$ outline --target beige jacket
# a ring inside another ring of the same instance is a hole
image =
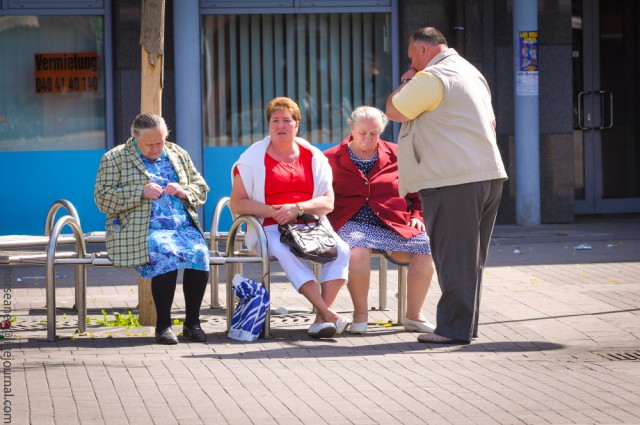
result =
[[[424,70],[438,77],[444,83],[444,95],[440,104],[433,110],[422,113],[412,120],[402,124],[398,142],[399,180],[401,196],[427,188],[434,188],[495,179],[506,179],[507,175],[497,146],[495,130],[493,126],[494,116],[488,84],[480,72],[453,49],[450,48],[434,57]],[[418,85],[411,81],[393,98],[394,105],[403,110],[402,104],[412,97],[406,95],[405,90],[415,90]]]

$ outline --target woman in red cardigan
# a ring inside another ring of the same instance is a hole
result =
[[[334,228],[351,249],[349,268],[348,288],[354,305],[353,321],[350,328],[351,333],[362,334],[366,332],[368,323],[368,295],[370,280],[370,262],[372,249],[382,250],[387,258],[395,264],[408,265],[407,286],[407,308],[404,320],[405,330],[432,333],[436,327],[425,319],[422,310],[435,268],[431,253],[429,241],[422,218],[421,206],[418,194],[411,194],[404,198],[399,196],[398,187],[397,146],[379,139],[388,122],[386,115],[377,108],[362,106],[353,111],[348,121],[352,133],[342,143],[325,151],[333,171],[333,187],[335,194],[335,206],[333,212],[327,216]]]

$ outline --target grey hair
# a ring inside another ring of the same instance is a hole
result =
[[[385,129],[387,125],[389,120],[385,113],[379,109],[374,107],[368,106],[360,106],[353,111],[347,121],[350,128],[353,128],[360,120],[365,119],[379,119],[382,126],[381,133]]]
[[[415,30],[410,36],[409,42],[422,42],[431,45],[444,45],[448,47],[448,44],[445,37],[440,31],[433,27],[426,27]]]
[[[148,113],[141,113],[136,117],[131,125],[131,133],[132,137],[140,137],[145,131],[150,130],[164,130],[168,136],[169,131],[165,121],[160,115],[152,113],[146,112]]]

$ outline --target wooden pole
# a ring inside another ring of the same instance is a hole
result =
[[[141,112],[152,112],[162,116],[163,65],[164,61],[162,55],[156,58],[155,65],[151,63],[150,58],[151,54],[143,48],[142,51],[141,84]]]
[[[162,115],[163,64],[165,0],[143,0],[142,4],[141,27],[141,34],[140,41],[142,54],[141,73],[141,112],[150,112]],[[151,280],[138,276],[138,304],[140,324],[144,326],[155,326],[156,320],[156,312],[151,292]]]

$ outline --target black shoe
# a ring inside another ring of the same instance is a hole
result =
[[[195,342],[205,342],[207,338],[206,334],[201,328],[200,324],[196,324],[191,326],[183,325],[183,337]]]
[[[160,344],[171,345],[178,344],[178,340],[176,336],[170,327],[165,329],[160,332],[155,333],[156,342]]]

